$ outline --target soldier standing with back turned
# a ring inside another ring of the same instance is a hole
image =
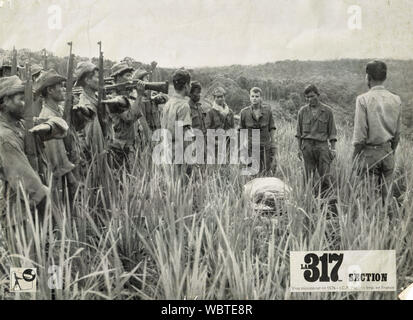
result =
[[[353,160],[356,160],[363,174],[369,173],[377,178],[382,194],[383,205],[388,195],[392,197],[391,188],[395,164],[395,154],[400,138],[401,114],[401,101],[400,97],[388,91],[383,84],[387,77],[387,67],[384,62],[375,60],[368,63],[366,67],[366,83],[371,90],[357,97],[354,125],[353,142],[354,147]]]

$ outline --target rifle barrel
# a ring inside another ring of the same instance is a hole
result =
[[[26,62],[26,71],[25,94],[25,108],[26,112],[25,117],[25,130],[26,128],[25,137],[25,152],[32,167],[37,173],[39,168],[38,165],[36,140],[33,134],[29,131],[33,126],[33,111],[32,107],[33,101],[33,97],[32,80],[30,64]]]
[[[124,89],[131,89],[135,88],[139,84],[143,85],[144,89],[147,90],[151,90],[161,92],[167,94],[168,94],[169,85],[168,81],[162,82],[146,82],[138,79],[134,79],[129,81],[121,83],[109,85],[104,86],[104,88],[105,92]]]

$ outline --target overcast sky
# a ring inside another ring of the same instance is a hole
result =
[[[59,55],[67,55],[67,41],[73,41],[75,54],[88,57],[97,56],[98,50],[97,41],[102,40],[105,57],[116,60],[129,56],[143,62],[157,61],[161,67],[179,67],[218,66],[236,64],[256,64],[288,59],[317,60],[344,58],[391,58],[410,59],[413,53],[413,1],[407,0],[122,0],[0,0],[0,48],[26,48],[37,50],[45,48]],[[348,10],[351,5],[359,5],[362,10],[362,28],[353,30],[347,26],[351,15]],[[48,24],[54,16],[48,10],[52,4],[59,5],[62,11],[61,30],[51,30]]]

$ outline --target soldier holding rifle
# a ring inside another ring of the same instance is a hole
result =
[[[32,205],[38,205],[44,201],[49,192],[49,190],[39,175],[41,169],[39,164],[46,162],[42,152],[42,141],[46,141],[52,139],[61,139],[66,135],[68,127],[65,121],[56,117],[52,117],[44,119],[24,119],[25,109],[32,107],[24,101],[29,101],[32,92],[31,81],[28,81],[25,86],[17,76],[12,76],[0,79],[0,178],[3,182],[5,186],[3,195],[4,199],[9,200],[15,199],[16,191],[25,191]],[[30,127],[33,123],[37,125]]]
[[[141,105],[142,96],[138,96],[137,100],[133,100],[131,96],[132,90],[130,88],[119,86],[116,90],[116,97],[110,100],[106,100],[113,126],[114,136],[111,148],[114,156],[115,164],[118,166],[124,164],[128,165],[129,161],[135,153],[135,145],[136,141],[135,132],[135,124],[142,116]],[[124,61],[113,66],[111,75],[114,79],[115,85],[125,83],[131,81],[133,69]],[[144,88],[142,83],[138,82],[136,86],[138,91],[143,91]],[[124,108],[116,108],[120,103]]]
[[[167,95],[155,91],[145,90],[137,90],[137,98],[141,98],[142,100],[141,104],[143,117],[140,119],[138,128],[135,125],[135,131],[139,134],[144,133],[146,141],[150,143],[153,130],[154,131],[160,129],[161,125],[160,120],[160,115],[161,113],[159,107],[160,104],[165,104],[168,99]],[[133,80],[140,80],[145,82],[149,81],[150,73],[144,69],[140,68],[135,71],[133,75]],[[153,61],[152,66],[153,70],[156,65]],[[143,141],[140,141],[142,145]]]
[[[100,106],[98,102],[97,93],[99,89],[99,70],[97,66],[90,62],[79,62],[75,72],[77,78],[76,85],[81,86],[83,90],[79,97],[79,101],[76,107],[86,117],[87,121],[84,129],[80,131],[79,135],[83,150],[89,163],[93,156],[101,156],[105,153],[107,140],[111,139],[110,134],[109,133],[105,139],[102,127],[102,121],[108,121],[104,117],[100,118],[99,113],[101,109],[105,110],[106,106]],[[111,102],[111,108],[115,109],[118,107],[125,109],[129,106],[129,102],[121,97],[118,98],[117,103]],[[103,125],[108,126],[107,122]],[[104,104],[102,100],[101,104]]]
[[[64,197],[64,187],[67,186],[69,193],[69,201],[71,204],[78,184],[74,169],[79,165],[79,161],[73,162],[69,160],[70,151],[78,146],[71,145],[77,141],[73,138],[73,142],[69,145],[65,145],[65,140],[53,140],[45,142],[45,153],[47,157],[49,169],[53,175],[53,189],[60,197]],[[41,111],[39,117],[41,119],[52,117],[58,117],[63,119],[65,110],[61,103],[65,100],[65,96],[63,83],[68,80],[65,77],[61,76],[54,70],[49,70],[41,75],[36,84],[35,88],[35,92],[41,94],[43,98],[43,102]],[[71,133],[76,135],[75,129],[83,127],[85,123],[86,119],[82,114],[79,108],[72,111],[72,117],[66,119],[69,125]]]

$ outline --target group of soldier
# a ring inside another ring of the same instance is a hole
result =
[[[144,69],[135,69],[125,61],[115,64],[110,71],[114,84],[133,83],[132,87],[119,85],[99,103],[99,67],[87,60],[77,64],[75,72],[75,87],[80,88],[73,97],[69,118],[65,117],[63,103],[66,98],[66,78],[53,70],[44,70],[39,66],[32,66],[34,101],[28,118],[25,106],[25,84],[17,75],[0,77],[0,178],[3,184],[2,199],[14,199],[18,191],[24,191],[35,206],[41,208],[51,189],[52,197],[64,197],[66,188],[71,203],[91,163],[110,157],[111,170],[123,166],[128,169],[130,162],[150,140],[151,132],[161,128],[169,130],[172,136],[172,142],[176,143],[175,129],[177,122],[181,125],[184,133],[197,128],[206,136],[209,129],[233,129],[258,130],[260,134],[259,149],[260,174],[272,175],[276,165],[276,130],[271,109],[262,103],[262,89],[255,87],[250,90],[250,105],[242,110],[237,117],[225,101],[226,90],[218,86],[213,92],[214,100],[211,107],[201,103],[202,87],[198,81],[191,81],[191,74],[185,69],[177,69],[172,76],[174,94],[169,97],[165,94],[144,90],[151,73]],[[369,172],[382,179],[383,195],[387,196],[394,169],[394,154],[400,138],[401,99],[384,88],[383,83],[386,79],[387,67],[382,61],[372,61],[366,67],[366,79],[370,90],[357,98],[353,143],[355,148],[353,159]],[[299,110],[296,134],[299,150],[298,157],[304,160],[306,180],[318,173],[322,196],[331,188],[330,164],[336,156],[337,132],[332,109],[319,100],[319,90],[315,85],[308,85],[303,92],[308,103]],[[37,158],[34,166],[27,149],[28,143],[36,143]],[[34,124],[28,128],[30,120]],[[106,116],[101,116],[102,109]]]

